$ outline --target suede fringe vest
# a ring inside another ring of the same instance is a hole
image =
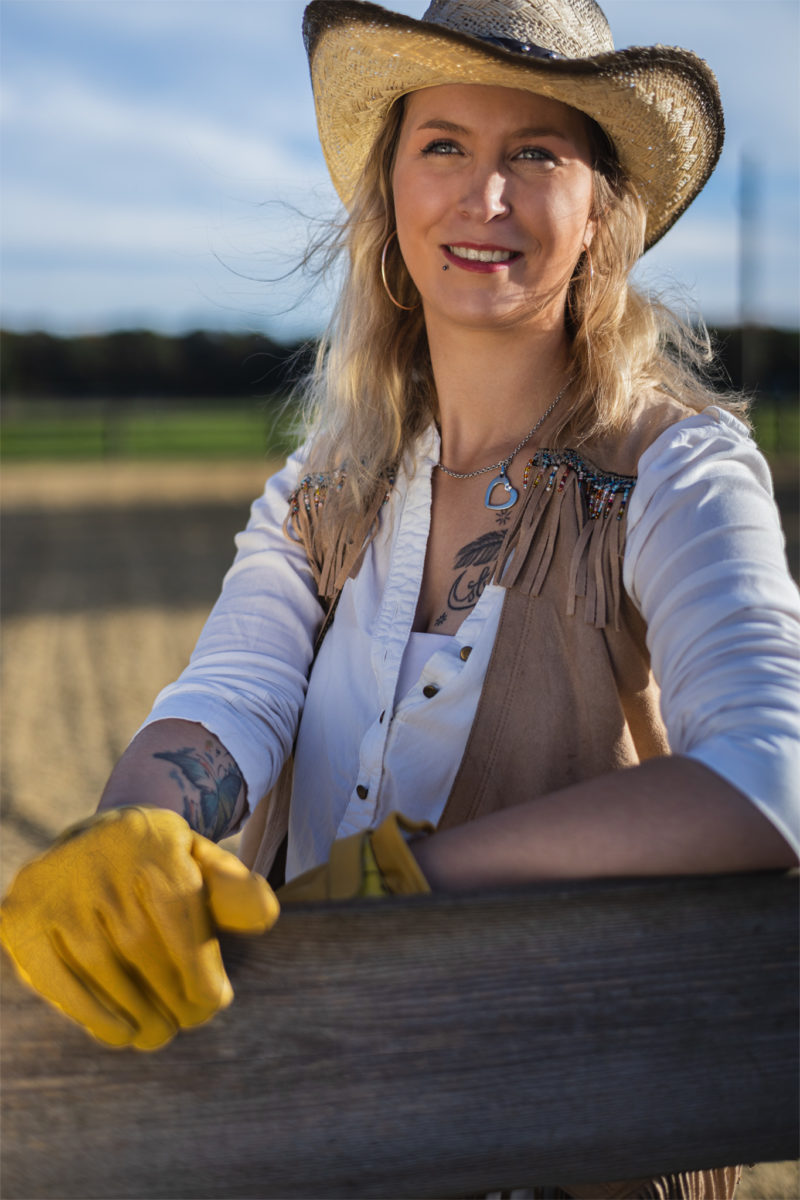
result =
[[[493,579],[506,590],[498,631],[469,738],[438,828],[446,828],[495,810],[668,752],[667,737],[659,714],[658,689],[651,674],[643,622],[621,584],[628,504],[641,454],[662,431],[687,413],[677,402],[663,401],[642,406],[626,437],[573,450],[538,450],[526,464],[519,507],[509,526]],[[303,544],[327,615],[320,637],[326,630],[347,577],[356,574],[389,492],[381,488],[365,516],[362,535],[348,539],[342,533],[322,544],[316,518],[322,504],[335,503],[339,482],[337,477],[305,477],[290,501],[286,533]],[[245,825],[241,854],[247,865],[267,876],[287,831],[292,778],[291,762]]]

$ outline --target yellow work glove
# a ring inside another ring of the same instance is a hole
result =
[[[281,909],[265,879],[251,874],[235,856],[195,832],[177,812],[157,808],[127,807],[100,813],[67,831],[46,853],[21,869],[0,908],[0,938],[24,981],[102,1042],[150,1051],[167,1043],[180,1028],[198,1025],[232,1002],[233,991],[224,969],[215,927],[243,933],[262,933],[274,923]]]
[[[307,901],[427,893],[431,890],[406,841],[404,834],[433,833],[433,826],[427,822],[412,822],[398,813],[392,813],[375,829],[335,841],[331,849],[329,861],[297,877],[279,889],[277,895],[281,904]]]

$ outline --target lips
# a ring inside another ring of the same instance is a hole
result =
[[[508,249],[488,247],[480,248],[475,246],[454,244],[446,246],[446,250],[455,257],[473,262],[488,263],[506,263],[521,256],[518,252]]]
[[[522,258],[522,253],[508,248],[495,245],[479,245],[468,243],[441,244],[441,251],[448,263],[466,271],[488,274],[502,272],[508,269],[511,264]]]

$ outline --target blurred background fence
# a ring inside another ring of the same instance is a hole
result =
[[[161,459],[234,459],[285,455],[296,441],[296,411],[282,394],[251,400],[165,397],[56,400],[9,397],[4,404],[2,451],[5,463],[34,460]]]
[[[293,383],[310,365],[315,347],[312,343],[279,344],[264,336],[197,332],[171,338],[142,329],[95,336],[63,338],[43,333],[0,333],[0,387],[3,397],[3,454],[6,461],[35,458],[91,459],[101,457],[237,457],[284,453],[293,438],[293,412],[286,402]],[[795,331],[747,326],[710,331],[717,356],[716,377],[721,388],[743,389],[753,400],[753,418],[759,443],[769,455],[798,459],[798,381],[800,374],[798,335]]]
[[[45,333],[0,333],[0,387],[3,397],[2,452],[5,464],[116,462],[209,462],[282,459],[298,438],[297,410],[291,399],[293,383],[311,366],[314,343],[280,344],[262,335],[197,332],[171,337],[143,329],[65,339]],[[721,388],[743,389],[752,401],[751,415],[757,440],[769,458],[786,535],[789,564],[796,578],[800,572],[800,523],[798,519],[798,464],[800,460],[799,343],[797,331],[747,325],[710,331],[717,358],[715,377]]]

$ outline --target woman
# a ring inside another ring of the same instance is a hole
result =
[[[304,25],[323,147],[348,215],[341,234],[350,272],[309,388],[311,438],[257,500],[224,588],[183,677],[159,696],[151,716],[113,772],[97,815],[20,874],[4,904],[2,935],[25,978],[104,1041],[152,1049],[231,1000],[211,926],[264,930],[278,917],[278,903],[262,877],[277,874],[288,832],[284,899],[469,888],[552,878],[786,869],[796,861],[798,598],[787,571],[766,467],[742,424],[694,370],[701,349],[667,312],[634,292],[626,277],[640,253],[661,237],[706,182],[722,147],[722,116],[712,72],[690,52],[657,48],[615,52],[603,14],[590,0],[435,0],[421,22],[348,0],[313,0]],[[257,875],[214,845],[253,812],[243,850]]]

